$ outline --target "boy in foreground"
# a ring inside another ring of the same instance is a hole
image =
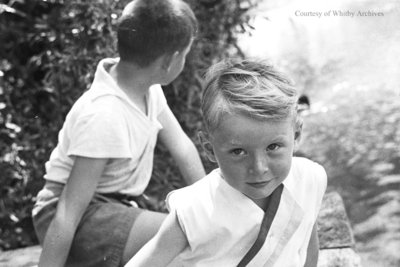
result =
[[[324,168],[316,163],[304,158],[293,157],[293,152],[300,138],[302,124],[297,114],[297,94],[295,89],[284,75],[276,71],[272,66],[256,60],[228,60],[216,64],[207,72],[202,104],[205,127],[205,132],[200,133],[203,146],[210,160],[218,163],[219,168],[191,186],[171,192],[166,199],[170,212],[156,236],[150,241],[130,260],[126,266],[166,266],[176,257],[185,266],[283,266],[316,266],[318,258],[318,238],[316,228],[316,221],[327,183],[327,178]]]

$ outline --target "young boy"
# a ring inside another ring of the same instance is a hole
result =
[[[183,131],[168,106],[160,85],[166,85],[175,79],[181,72],[197,28],[197,21],[190,7],[181,0],[137,0],[129,3],[123,11],[118,27],[118,49],[120,57],[115,59],[108,58],[100,61],[91,87],[72,107],[59,134],[59,142],[46,165],[46,184],[38,195],[36,204],[32,212],[36,231],[43,248],[39,266],[120,266],[127,262],[157,231],[166,215],[139,209],[127,204],[136,196],[140,196],[148,185],[152,170],[154,148],[158,137],[166,146],[177,163],[186,181],[190,184],[205,175],[198,153],[193,143]]]
[[[148,243],[130,260],[126,266],[165,266],[176,257],[185,266],[283,266],[316,266],[318,254],[318,242],[316,228],[316,221],[327,181],[326,174],[322,166],[304,158],[293,157],[294,148],[299,140],[302,126],[296,110],[297,102],[296,90],[284,75],[278,72],[272,67],[259,61],[237,60],[227,60],[217,64],[207,72],[202,105],[205,128],[205,132],[200,134],[203,146],[210,160],[218,163],[219,167],[193,185],[171,192],[167,197],[170,213],[154,238]]]

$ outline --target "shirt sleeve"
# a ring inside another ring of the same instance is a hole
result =
[[[310,217],[308,217],[308,221],[313,223],[308,224],[305,230],[304,240],[302,242],[299,252],[300,257],[303,259],[303,263],[305,262],[307,255],[307,250],[314,225],[317,221],[317,220],[322,203],[323,197],[326,190],[327,184],[327,176],[324,168],[319,164],[315,162],[311,162],[311,165],[308,166],[312,173],[309,175],[314,179],[310,179],[310,184],[306,187],[313,188],[314,193],[309,195],[312,196],[310,203],[314,203],[312,207],[315,209],[311,209],[305,215]]]
[[[181,198],[184,198],[182,193],[183,189],[171,191],[167,196],[166,199],[167,209],[171,212],[175,212],[177,216],[180,225],[184,233],[186,233],[185,224],[185,218],[184,213],[185,207],[184,206],[185,201]]]
[[[71,128],[70,139],[70,145],[67,154],[70,156],[79,156],[95,158],[131,158],[132,156],[130,151],[129,130],[127,122],[121,113],[121,110],[117,105],[112,108],[98,108],[89,113],[79,117],[78,118]]]
[[[194,199],[190,196],[194,194],[189,191],[187,187],[171,191],[167,196],[166,201],[169,212],[173,212],[176,214],[179,224],[187,239],[190,247],[193,247],[193,244],[196,244],[197,234],[202,230],[197,226],[202,223],[201,220],[195,220],[198,218],[197,214],[200,213],[201,215],[201,211],[197,210],[202,206],[197,205],[198,201],[193,201]]]
[[[317,186],[317,198],[316,209],[316,219],[317,217],[322,204],[323,197],[325,193],[327,186],[327,175],[325,169],[321,165],[317,164],[315,170],[315,182]]]

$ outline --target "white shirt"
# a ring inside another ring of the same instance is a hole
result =
[[[170,193],[167,198],[169,209],[176,214],[181,227],[187,238],[189,245],[179,256],[183,266],[205,266],[209,267],[230,266],[236,266],[254,243],[258,234],[264,214],[263,210],[250,199],[232,187],[221,177],[219,168],[191,186],[176,190]],[[304,158],[293,158],[291,169],[289,175],[283,182],[284,186],[279,207],[264,244],[259,252],[248,265],[256,267],[265,266],[304,266],[308,244],[312,230],[317,218],[327,181],[325,170],[318,164]]]
[[[147,102],[147,114],[143,113],[127,96],[117,85],[106,70],[119,59],[103,59],[98,65],[93,83],[90,89],[81,96],[73,106],[66,118],[64,125],[59,133],[58,144],[52,153],[50,159],[46,164],[46,172],[45,179],[62,183],[66,183],[71,171],[75,156],[80,156],[94,158],[110,158],[98,183],[97,192],[102,193],[119,192],[134,195],[139,195],[143,193],[151,177],[153,162],[153,155],[158,133],[162,127],[157,118],[167,105],[166,100],[160,85],[150,86]]]

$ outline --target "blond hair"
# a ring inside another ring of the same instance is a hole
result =
[[[217,128],[224,114],[243,114],[256,119],[263,120],[281,120],[289,118],[293,118],[297,126],[301,124],[300,120],[297,116],[297,91],[290,80],[282,73],[277,70],[271,65],[264,61],[256,59],[226,59],[210,67],[205,76],[205,82],[203,86],[202,110],[203,114],[205,130],[211,132]]]

